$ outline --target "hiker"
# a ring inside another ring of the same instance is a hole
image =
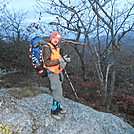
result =
[[[62,57],[60,53],[60,49],[58,45],[59,42],[61,37],[59,32],[57,31],[53,31],[50,36],[50,43],[47,43],[50,45],[45,45],[42,50],[43,67],[47,69],[48,77],[50,81],[51,87],[52,92],[53,102],[51,110],[51,115],[56,119],[61,119],[60,113],[61,114],[65,114],[66,112],[66,110],[62,108],[61,107],[60,103],[63,96],[62,89],[63,75],[62,71],[63,71],[68,61],[69,62],[70,62],[70,58],[66,57],[68,56],[66,55]]]

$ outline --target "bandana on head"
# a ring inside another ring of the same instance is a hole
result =
[[[60,34],[58,31],[53,31],[50,36],[50,40],[51,42],[52,38],[57,37],[58,38],[58,42],[60,42],[61,35]]]

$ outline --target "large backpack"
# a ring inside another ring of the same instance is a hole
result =
[[[29,58],[31,58],[32,62],[32,64],[34,68],[41,77],[46,77],[47,75],[47,69],[43,68],[42,59],[42,47],[46,45],[47,45],[43,39],[41,37],[37,36],[33,38],[30,42],[30,46],[29,51],[30,51]]]

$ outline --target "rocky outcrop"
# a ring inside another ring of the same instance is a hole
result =
[[[2,90],[0,90],[0,120],[1,122],[6,121],[6,122],[11,124],[13,130],[17,131],[21,131],[21,134],[134,134],[134,128],[132,127],[127,123],[118,117],[114,116],[113,114],[100,112],[96,111],[89,107],[72,101],[64,98],[62,102],[63,105],[67,110],[68,111],[66,115],[62,115],[62,119],[59,121],[57,121],[51,117],[50,112],[50,111],[52,100],[51,96],[47,94],[41,94],[35,97],[31,98],[16,99],[11,96],[6,92]]]

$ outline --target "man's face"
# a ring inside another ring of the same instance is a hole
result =
[[[59,41],[58,37],[53,37],[55,38],[52,38],[51,42],[52,44],[57,45]]]

